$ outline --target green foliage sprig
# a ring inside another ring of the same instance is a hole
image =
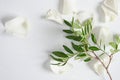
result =
[[[63,47],[65,51],[55,51],[50,55],[52,59],[53,59],[59,63],[55,64],[52,65],[59,65],[64,66],[70,58],[74,57],[76,61],[80,59],[84,61],[84,62],[88,62],[94,58],[98,59],[106,70],[106,71],[108,74],[110,78],[110,80],[112,80],[112,78],[108,70],[110,64],[114,54],[118,52],[119,50],[120,38],[117,34],[115,37],[115,40],[114,41],[109,43],[109,46],[111,46],[110,52],[112,53],[108,54],[106,51],[106,45],[101,45],[102,41],[102,39],[100,43],[98,43],[96,38],[94,34],[92,32],[93,28],[92,23],[93,19],[91,18],[85,21],[81,24],[77,19],[76,21],[73,17],[71,22],[70,22],[66,20],[64,20],[64,23],[68,26],[69,26],[70,29],[64,30],[62,31],[68,34],[66,37],[66,38],[71,40],[72,41],[71,44],[72,48],[71,50],[68,46],[64,45],[63,46]],[[106,54],[107,54],[110,59],[109,62],[109,63],[106,67],[105,65],[97,54],[95,54],[99,51],[101,54],[99,55]],[[91,39],[92,43],[90,41]],[[77,41],[77,45],[76,43]]]

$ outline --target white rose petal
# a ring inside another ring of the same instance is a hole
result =
[[[118,12],[118,0],[105,0],[103,4],[108,8],[110,9],[117,14]]]
[[[50,20],[54,21],[60,24],[63,24],[63,20],[61,14],[55,10],[49,10],[47,13],[46,18]]]
[[[93,33],[95,33],[95,36],[97,40],[97,42],[99,45],[102,40],[102,45],[108,45],[109,43],[109,42],[113,41],[113,35],[108,27],[96,27],[95,29],[94,27]]]
[[[7,33],[20,37],[22,37],[22,38],[26,36],[29,30],[30,26],[30,25],[27,19],[23,17],[17,17],[11,20],[6,22],[5,25],[5,29]]]
[[[77,12],[77,8],[76,4],[77,6],[77,1],[75,0],[63,0],[63,4],[62,7],[63,5],[62,9],[62,13],[65,14],[69,14],[75,12]]]
[[[103,4],[102,3],[101,7],[103,10],[105,18],[105,22],[107,22],[114,21],[118,15],[118,4],[117,0],[105,0]]]
[[[50,66],[52,71],[57,74],[62,74],[69,71],[72,67],[72,65],[71,64],[67,64],[63,66],[53,65]]]
[[[106,70],[105,69],[99,60],[96,59],[96,63],[95,61],[93,68],[94,67],[95,72],[100,75],[105,74]],[[108,64],[110,59],[108,55],[104,54],[100,56],[100,58],[105,65],[106,67]]]

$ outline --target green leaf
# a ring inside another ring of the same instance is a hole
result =
[[[70,35],[72,36],[66,36],[66,38],[77,41],[80,41],[82,39],[81,36],[74,36]]]
[[[91,34],[91,38],[94,43],[95,43],[96,45],[97,41],[95,37],[94,34]]]
[[[118,45],[116,43],[112,42],[110,42],[109,45],[115,49],[119,48],[118,47]]]
[[[77,45],[76,46],[73,42],[72,44],[72,46],[76,51],[80,52],[84,52],[84,50],[81,46]]]
[[[115,35],[116,42],[119,44],[120,42],[120,36],[119,35]]]
[[[63,30],[63,32],[70,34],[72,34],[74,32],[70,30]]]
[[[66,20],[64,20],[64,22],[67,26],[72,27],[71,23]]]
[[[60,65],[62,63],[57,63],[55,64],[51,63],[51,65]]]
[[[92,30],[92,22],[93,21],[89,22],[89,29],[91,33]]]
[[[56,61],[61,62],[65,62],[63,60],[55,57],[51,55],[50,55],[52,59],[54,59]]]
[[[63,45],[64,48],[68,53],[73,54],[73,51],[69,48],[67,46]]]
[[[82,29],[82,35],[85,35],[84,29]]]
[[[75,60],[81,59],[87,56],[85,53],[80,53],[75,56]]]
[[[64,53],[59,51],[56,51],[52,52],[52,55],[54,55],[58,57],[64,58],[68,58],[68,56]]]
[[[99,51],[100,49],[95,46],[92,46],[88,48],[91,50],[94,51]]]
[[[89,57],[87,58],[83,61],[88,62],[92,59]]]
[[[81,57],[83,57],[88,56],[84,53],[80,53],[76,56]]]
[[[72,19],[72,27],[74,24],[74,16]]]
[[[104,44],[104,50],[106,50],[106,46]]]
[[[88,23],[87,30],[88,35],[90,32],[90,27]]]
[[[88,44],[84,44],[84,47],[87,52],[88,50]]]

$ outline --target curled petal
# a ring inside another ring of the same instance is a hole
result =
[[[105,0],[103,4],[102,3],[101,7],[104,13],[105,18],[104,21],[107,22],[114,21],[118,15],[118,4],[117,0]]]
[[[54,21],[60,24],[63,24],[63,20],[62,17],[59,12],[58,12],[54,10],[49,10],[47,13],[46,18],[50,20]]]
[[[11,20],[6,22],[5,25],[5,31],[8,33],[18,37],[25,37],[27,34],[30,28],[30,25],[27,19],[23,17],[17,17]]]
[[[117,14],[118,14],[118,0],[105,0],[103,3],[104,7],[105,6],[112,11]]]

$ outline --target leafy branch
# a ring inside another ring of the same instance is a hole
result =
[[[62,31],[68,34],[66,37],[66,38],[71,40],[71,44],[72,48],[71,50],[68,46],[64,45],[63,46],[63,47],[65,51],[55,51],[50,55],[52,59],[53,59],[59,63],[57,64],[52,64],[55,65],[59,65],[64,66],[70,58],[74,57],[75,60],[79,60],[80,59],[84,61],[84,62],[88,62],[92,60],[94,58],[95,58],[102,64],[106,71],[110,79],[111,80],[112,80],[111,74],[110,74],[109,70],[108,70],[112,60],[114,54],[120,51],[119,48],[120,41],[120,37],[117,35],[116,34],[115,39],[114,41],[109,43],[110,48],[111,46],[110,53],[110,54],[107,53],[105,49],[106,49],[106,46],[101,46],[102,40],[99,45],[95,36],[92,32],[93,28],[92,23],[93,19],[91,18],[85,21],[82,24],[78,21],[73,18],[72,17],[72,21],[70,22],[66,20],[64,20],[64,23],[71,29],[65,30]],[[105,63],[100,59],[100,55],[105,54],[109,57],[109,62],[106,67]],[[98,55],[97,56],[98,51],[102,54]],[[91,38],[92,44],[90,41]],[[77,43],[77,44],[74,43],[78,42]]]

